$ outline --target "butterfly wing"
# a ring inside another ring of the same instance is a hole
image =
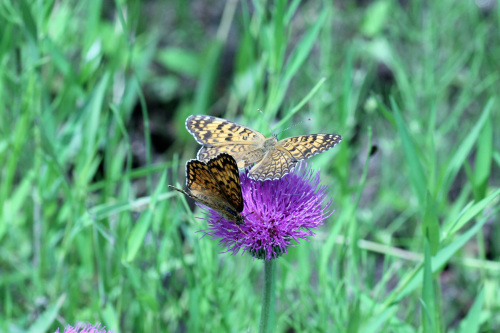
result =
[[[292,157],[298,160],[306,159],[315,155],[323,152],[332,148],[339,143],[342,139],[340,135],[332,134],[313,134],[309,135],[305,135],[287,138],[279,141],[275,148],[287,150]]]
[[[172,186],[169,187],[185,194],[206,206],[218,212],[222,216],[229,220],[233,221],[237,224],[243,224],[244,220],[237,209],[232,202],[230,202],[226,194],[212,174],[206,164],[197,160],[189,160],[186,165],[186,177],[187,175],[186,185],[188,190],[184,191]],[[243,207],[243,200],[241,196],[241,207]],[[239,187],[240,193],[241,194],[241,187]],[[234,158],[232,163],[235,164]],[[239,173],[238,175],[238,182],[239,180]]]
[[[275,147],[266,154],[263,159],[254,166],[250,171],[248,175],[251,178],[257,180],[278,179],[282,177],[291,171],[294,166],[298,161],[287,151],[281,148],[277,148]]]
[[[312,134],[287,138],[279,141],[273,149],[269,151],[263,159],[253,167],[249,173],[249,177],[256,180],[275,179],[280,178],[290,172],[298,161],[305,159],[325,151],[333,147],[341,141],[341,136],[329,134]]]
[[[207,165],[212,175],[224,193],[229,203],[235,208],[237,212],[241,213],[244,207],[244,203],[241,188],[238,167],[234,158],[230,155],[226,153],[222,153],[215,158],[207,162]]]
[[[254,150],[260,147],[266,138],[260,133],[249,128],[230,121],[220,118],[202,115],[190,115],[186,121],[186,129],[195,137],[196,141],[203,146],[198,153],[197,158],[203,161],[207,161],[224,152],[228,153],[236,159],[239,167],[245,167],[244,163],[239,163],[244,159],[246,152]]]
[[[223,119],[215,117],[203,115],[190,115],[186,121],[186,128],[195,138],[197,142],[205,146],[210,147],[220,146],[234,144],[241,144],[246,145],[257,144],[265,140],[265,137],[259,132],[239,124]]]
[[[216,209],[218,203],[227,201],[227,200],[221,188],[213,177],[206,164],[197,160],[191,160],[186,163],[186,186],[190,195],[193,199],[197,200],[210,207]]]
[[[204,195],[193,195],[189,190],[185,191],[174,186],[170,185],[168,185],[169,188],[177,191],[182,193],[191,198],[205,205],[206,206],[216,210],[218,210],[217,206],[214,204],[210,198]]]

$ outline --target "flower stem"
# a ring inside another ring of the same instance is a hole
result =
[[[265,275],[263,297],[261,315],[259,330],[260,333],[265,333],[272,332],[273,330],[275,295],[275,260],[264,260],[265,264],[265,269],[264,267]]]

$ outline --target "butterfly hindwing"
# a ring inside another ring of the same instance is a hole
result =
[[[202,147],[199,151],[197,155],[198,160],[207,161],[224,152],[230,154],[237,162],[238,168],[243,168],[252,164],[248,162],[248,159],[255,160],[251,158],[258,149],[257,146],[241,145],[234,145],[230,146],[212,147]]]
[[[259,179],[275,179],[280,178],[290,172],[298,161],[297,159],[293,158],[288,151],[282,149],[278,149],[274,148],[268,152],[266,156],[250,170],[249,175],[250,178],[258,180]]]

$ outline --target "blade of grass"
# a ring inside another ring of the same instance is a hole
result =
[[[485,291],[483,287],[480,292],[466,317],[462,321],[460,324],[460,328],[459,333],[472,333],[479,332],[481,321],[481,310],[483,306],[484,300],[484,295]]]
[[[60,309],[64,302],[66,298],[66,294],[63,294],[52,304],[48,306],[45,310],[29,328],[27,332],[33,333],[42,332],[46,332],[52,324],[58,315]]]
[[[284,86],[288,86],[288,82],[292,79],[300,67],[302,66],[309,55],[313,46],[317,39],[320,30],[324,23],[329,11],[329,9],[323,11],[314,24],[303,38],[297,45],[291,54],[285,68],[285,72],[282,81]]]
[[[488,220],[491,216],[485,216],[473,226],[463,234],[459,236],[447,246],[439,251],[436,256],[433,257],[432,264],[432,271],[435,272],[448,262],[452,256],[470,240],[482,227]],[[422,278],[421,273],[422,264],[416,267],[414,271],[406,274],[406,276],[402,278],[400,284],[390,294],[379,310],[381,313],[388,307],[395,303],[397,303],[418,287],[419,282]],[[479,203],[468,209],[474,211]],[[466,223],[475,215],[468,215]],[[495,198],[490,196],[489,199],[489,203]],[[495,209],[493,213],[496,214],[499,209]],[[500,189],[495,193],[500,195]]]
[[[126,261],[130,263],[134,260],[139,250],[142,245],[145,238],[147,232],[151,224],[154,212],[154,208],[158,201],[161,192],[164,188],[166,177],[167,172],[165,171],[162,176],[155,191],[150,204],[145,212],[141,216],[136,223],[132,230],[127,243]]]
[[[453,224],[449,226],[445,225],[443,229],[443,240],[447,239],[449,236],[454,234],[469,222],[473,218],[478,214],[493,201],[496,197],[500,195],[500,188],[487,197],[479,202],[475,204],[465,211],[463,213]]]
[[[422,308],[422,314],[421,319],[424,332],[436,332],[436,325],[435,316],[436,310],[435,297],[433,285],[433,274],[431,265],[432,261],[431,251],[429,242],[427,238],[424,238],[425,258],[424,256],[423,283],[421,304]]]
[[[443,193],[448,192],[450,186],[473,147],[484,125],[488,119],[490,112],[495,104],[494,98],[489,100],[477,122],[465,139],[457,145],[457,149],[451,158],[451,160],[445,165],[447,166],[440,178],[441,178],[442,182],[438,181],[438,186],[442,183],[441,189]]]
[[[399,135],[402,143],[404,154],[406,158],[408,166],[410,170],[410,180],[419,200],[421,207],[424,207],[425,199],[425,195],[427,180],[425,176],[424,170],[420,161],[419,155],[413,139],[409,133],[407,128],[401,115],[398,107],[394,100],[391,97],[391,105],[394,112],[394,117],[396,122]]]
[[[429,192],[427,190],[426,200],[426,204],[425,211],[422,223],[422,228],[423,233],[428,240],[432,255],[436,254],[439,248],[440,234],[439,222],[437,217],[435,205],[434,200]]]
[[[490,177],[492,161],[493,147],[493,127],[490,119],[488,119],[485,124],[479,136],[477,144],[477,152],[475,164],[474,183],[474,188],[475,199],[479,200],[485,197]]]
[[[315,95],[326,80],[326,78],[321,78],[318,82],[304,98],[294,107],[293,107],[291,111],[287,112],[285,116],[274,126],[271,128],[273,132],[276,128],[280,128],[287,122]]]
[[[479,221],[470,229],[462,235],[460,235],[457,239],[441,250],[439,251],[437,255],[433,257],[432,264],[432,272],[434,273],[440,269],[450,260],[452,256],[466,244],[482,227],[488,220],[491,216],[486,216]],[[398,294],[396,302],[401,300],[418,287],[419,282],[422,278],[422,272],[420,271]]]

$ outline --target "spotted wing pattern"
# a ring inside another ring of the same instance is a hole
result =
[[[341,141],[341,136],[333,134],[315,134],[292,137],[281,140],[274,144],[271,139],[267,139],[260,133],[249,128],[224,119],[202,115],[192,115],[186,119],[186,128],[203,147],[199,151],[197,156],[200,161],[207,161],[222,153],[228,153],[236,160],[238,169],[255,164],[249,173],[249,177],[258,180],[275,179],[280,178],[291,171],[297,162],[325,151],[333,147]]]
[[[207,161],[212,158],[223,152],[229,153],[238,161],[238,157],[242,157],[247,152],[258,148],[265,141],[265,137],[259,132],[227,120],[215,117],[202,115],[190,115],[186,121],[186,129],[195,137],[196,141],[203,146],[198,153],[197,158],[202,161]]]
[[[279,149],[283,149],[289,152],[292,157],[298,160],[306,159],[310,157],[323,152],[332,148],[341,141],[341,136],[333,134],[312,134],[310,135],[305,135],[287,138],[279,141],[275,148]]]
[[[186,163],[186,182],[187,192],[169,185],[169,187],[180,192],[209,207],[217,211],[222,215],[238,224],[244,223],[243,217],[239,214],[243,211],[244,204],[241,192],[241,188],[238,170],[234,158],[227,154],[221,154],[207,163],[196,160],[191,160]]]
[[[297,162],[325,151],[333,147],[341,141],[340,135],[324,134],[312,134],[287,138],[279,141],[260,162],[253,167],[249,173],[249,177],[255,179],[275,179],[280,178],[291,171]]]
[[[235,160],[230,154],[222,153],[216,158],[210,160],[207,164],[209,170],[223,192],[224,192],[225,196],[238,212],[243,211],[244,206],[239,174],[238,167]]]
[[[281,149],[274,148],[269,151],[265,157],[251,169],[248,175],[251,178],[256,180],[277,179],[282,177],[291,171],[298,160],[292,157],[288,151]]]

